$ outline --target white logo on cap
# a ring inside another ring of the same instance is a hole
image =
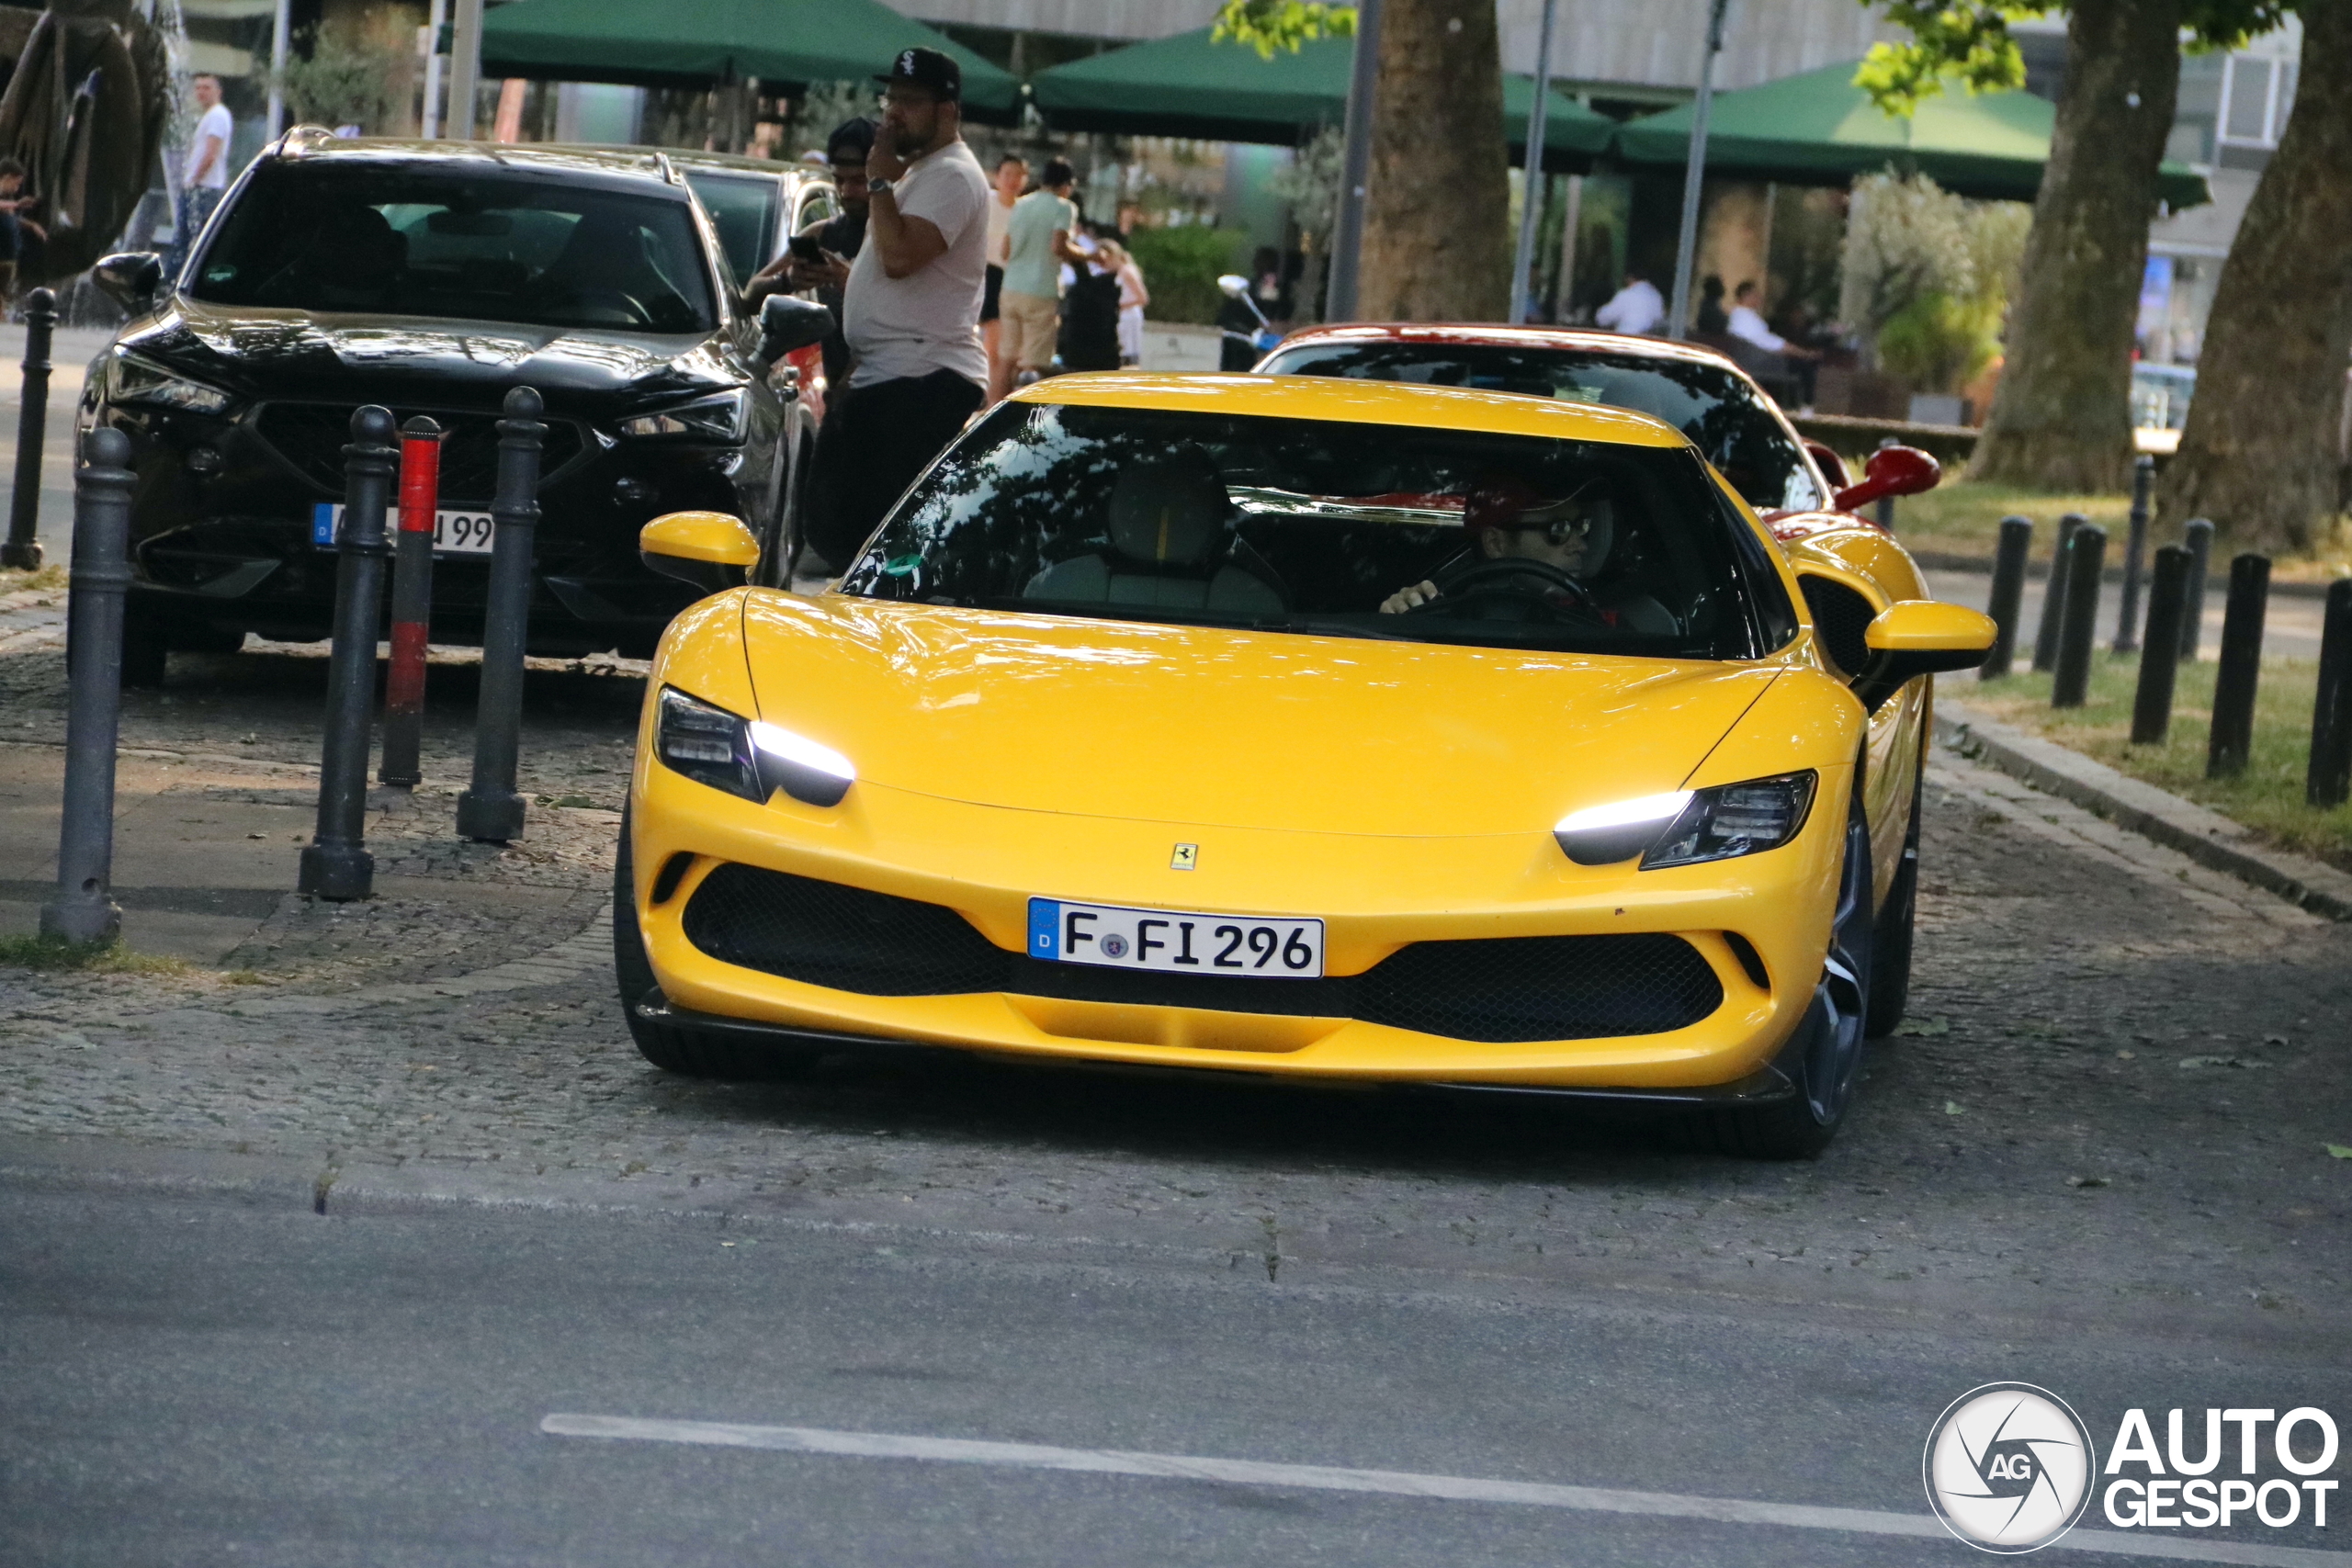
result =
[[[903,52],[900,58],[899,71],[903,74],[912,74],[915,64],[915,53],[911,49]]]

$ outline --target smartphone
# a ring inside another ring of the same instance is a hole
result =
[[[797,260],[810,264],[822,264],[825,258],[821,246],[812,234],[796,234],[789,239],[788,247],[791,254]]]

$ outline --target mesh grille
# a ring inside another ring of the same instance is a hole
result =
[[[1841,671],[1849,677],[1860,674],[1871,661],[1871,656],[1866,641],[1866,629],[1878,613],[1867,597],[1847,585],[1811,574],[1803,574],[1799,580],[1821,644]]]
[[[1697,1022],[1720,1007],[1724,995],[1713,970],[1693,946],[1677,936],[1650,934],[1472,940],[1410,943],[1363,976],[1295,980],[1233,979],[1042,962],[998,949],[953,909],[849,886],[738,865],[713,871],[689,900],[683,925],[693,945],[720,961],[799,981],[870,995],[905,996],[996,991],[1072,999],[1231,1011],[1349,1018],[1451,1038],[1490,1043],[1577,1039],[1664,1032]]]
[[[339,493],[345,489],[344,448],[350,441],[350,422],[357,405],[277,402],[263,406],[257,417],[257,432],[277,452],[314,482]],[[440,491],[441,501],[488,503],[495,491],[498,415],[487,413],[395,410],[396,420],[404,421],[417,412],[427,412],[447,433],[442,445]],[[576,457],[582,447],[580,428],[569,421],[548,419],[541,460],[542,485]]]
[[[831,988],[884,996],[944,995],[1001,989],[1012,956],[989,942],[963,918],[950,908],[827,882],[728,863],[715,870],[697,888],[684,915],[684,931],[696,948],[723,962]]]

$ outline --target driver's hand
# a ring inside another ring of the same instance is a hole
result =
[[[1431,581],[1425,581],[1397,591],[1382,603],[1378,609],[1381,614],[1399,614],[1419,607],[1439,598],[1441,592]]]

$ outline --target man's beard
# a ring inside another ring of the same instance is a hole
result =
[[[910,159],[921,154],[927,148],[932,133],[929,130],[920,134],[910,128],[902,128],[893,140],[893,150],[901,159]]]

